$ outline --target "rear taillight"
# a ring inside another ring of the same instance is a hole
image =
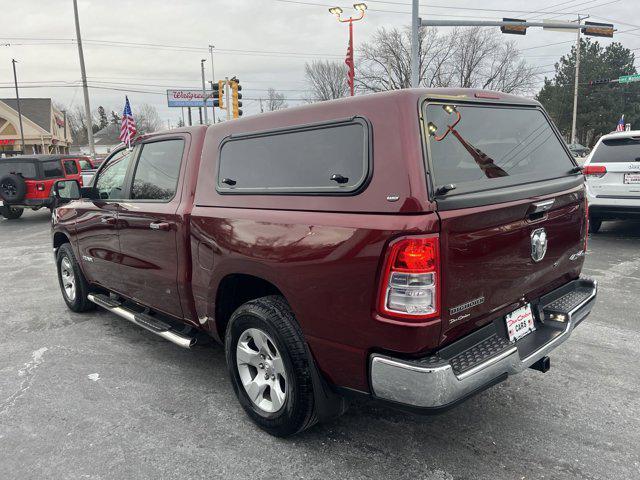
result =
[[[396,240],[389,245],[382,276],[378,309],[381,315],[386,316],[408,318],[419,320],[439,316],[439,272],[440,268],[439,247],[439,239],[436,235],[428,237],[406,237]]]
[[[36,184],[36,190],[39,191],[44,191],[45,189],[45,185],[41,183],[37,183],[39,184]]]
[[[587,177],[591,176],[594,177],[603,177],[607,172],[606,166],[602,165],[598,166],[599,165],[588,165],[583,168],[583,174]]]

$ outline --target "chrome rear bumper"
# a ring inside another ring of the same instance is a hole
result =
[[[545,307],[562,304],[561,300],[570,296],[579,290],[584,298],[567,310],[564,323],[547,320],[543,323],[537,320],[537,330],[515,343],[509,344],[503,337],[504,333],[499,331],[489,332],[490,336],[481,340],[483,353],[489,351],[489,356],[476,365],[469,366],[462,372],[459,368],[459,362],[448,353],[442,354],[443,350],[456,351],[456,343],[460,343],[460,352],[456,354],[456,359],[480,344],[470,345],[464,338],[434,355],[416,360],[405,360],[379,354],[370,355],[371,386],[374,397],[407,406],[437,410],[446,408],[504,379],[509,375],[519,373],[544,357],[569,337],[572,331],[590,312],[597,294],[597,284],[594,280],[580,279],[542,297],[536,311],[544,315]],[[485,328],[499,328],[502,318]],[[491,351],[491,343],[499,345]]]

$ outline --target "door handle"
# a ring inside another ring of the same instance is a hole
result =
[[[100,221],[102,224],[109,225],[115,225],[116,223],[116,218],[112,217],[102,217]]]
[[[149,228],[153,230],[168,231],[171,229],[171,224],[167,222],[154,222],[150,223]]]

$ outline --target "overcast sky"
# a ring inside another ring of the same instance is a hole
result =
[[[163,119],[177,122],[181,110],[166,107],[166,88],[200,88],[200,59],[206,58],[206,80],[212,79],[208,44],[215,44],[214,62],[216,78],[238,75],[243,85],[245,115],[257,112],[259,98],[272,86],[286,95],[291,106],[305,94],[304,64],[314,59],[344,59],[348,27],[337,22],[327,9],[333,0],[185,0],[179,1],[79,0],[80,19],[82,32],[92,108],[102,105],[109,109],[122,110],[125,93],[129,96],[135,116],[136,104],[149,103],[157,107]],[[83,104],[79,65],[71,0],[3,0],[3,26],[0,32],[0,97],[14,97],[11,58],[18,60],[18,75],[22,97],[51,97],[58,102],[70,106]],[[640,6],[638,0],[582,0],[568,1],[546,0],[486,0],[482,1],[435,0],[421,3],[422,18],[497,19],[502,17],[572,19],[579,13],[590,14],[593,21],[612,21],[620,31],[632,30],[615,38],[629,48],[640,48]],[[516,40],[525,58],[542,72],[552,71],[554,62],[570,49],[574,35],[530,29],[526,36],[508,36]],[[410,0],[370,1],[366,19],[354,25],[356,45],[368,39],[380,26],[403,27],[410,23]],[[347,13],[352,11],[350,2],[338,1]],[[137,46],[121,45],[116,42],[151,44]]]

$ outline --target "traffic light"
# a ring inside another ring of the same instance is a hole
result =
[[[600,37],[605,37],[609,38],[613,37],[614,33],[614,25],[605,23],[590,22],[586,21],[582,29],[582,33],[589,36]]]
[[[238,79],[235,77],[230,80],[232,99],[232,110],[233,118],[236,119],[242,116],[242,111],[240,107],[242,107],[242,103],[240,100],[242,99],[242,95],[243,94],[239,93],[242,89]]]
[[[509,34],[526,35],[527,28],[525,25],[519,26],[521,25],[504,25],[500,27],[502,33]],[[520,22],[524,23],[527,20],[508,18],[503,18],[503,22]]]
[[[224,100],[224,87],[225,81],[221,80],[218,82],[212,84],[213,92],[214,103],[214,107],[219,107],[217,108],[225,109]]]

